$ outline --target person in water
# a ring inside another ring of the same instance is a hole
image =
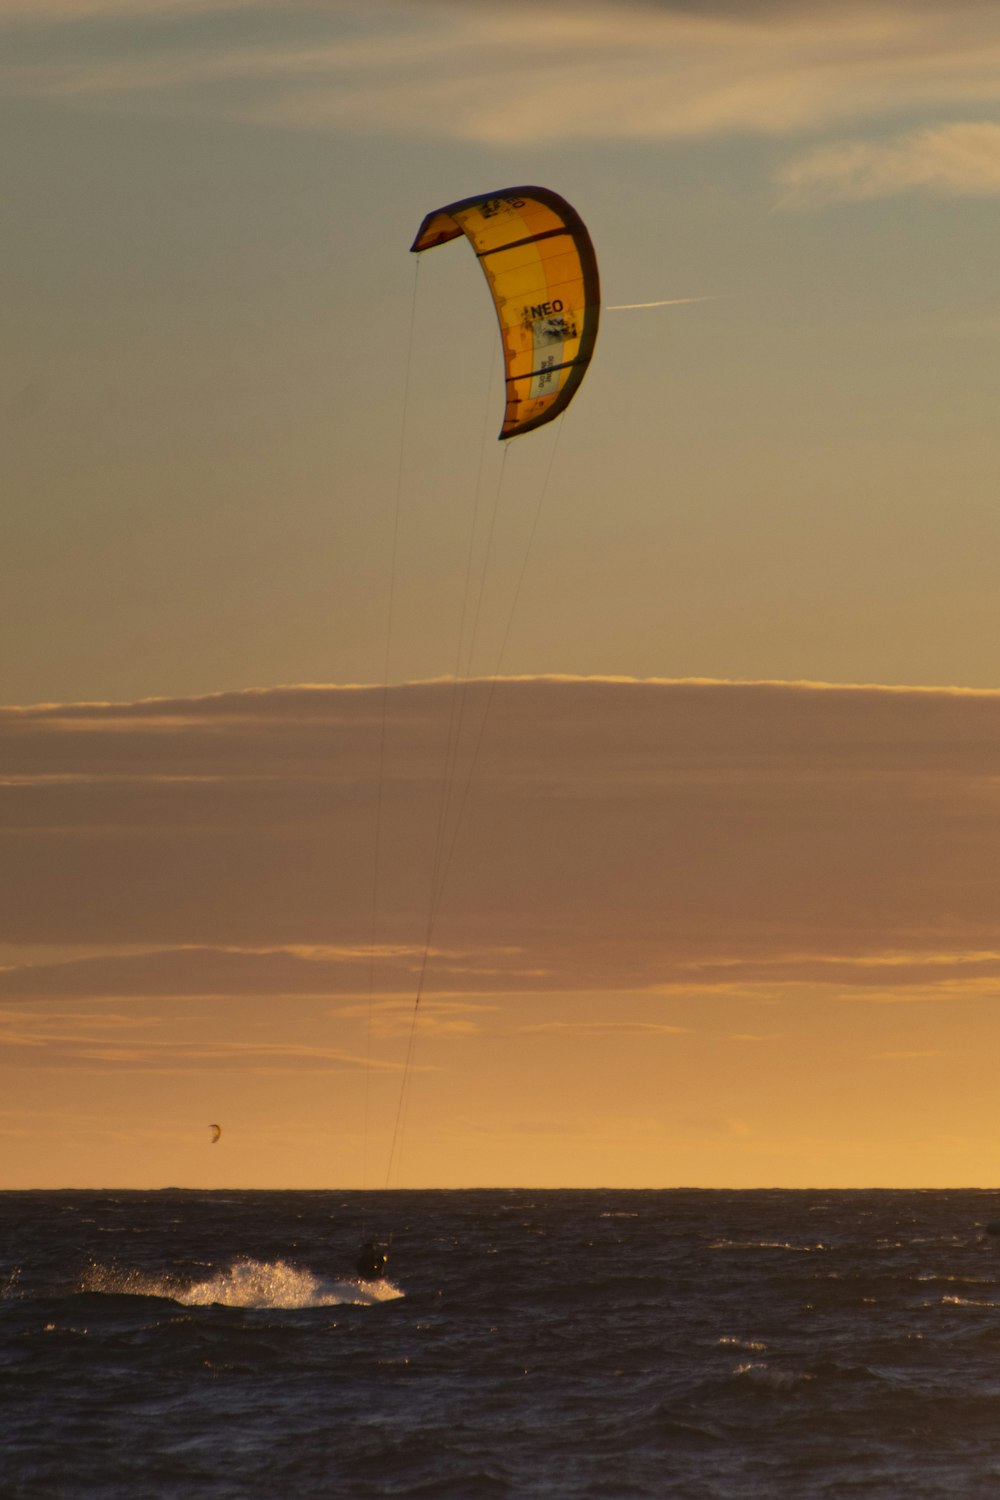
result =
[[[384,1275],[387,1263],[387,1256],[380,1246],[372,1241],[363,1245],[360,1250],[356,1262],[356,1271],[360,1279],[369,1281],[379,1279]]]

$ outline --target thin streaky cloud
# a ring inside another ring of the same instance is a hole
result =
[[[24,1024],[34,1033],[50,1034],[69,1023],[83,1023],[89,1033],[95,1030],[146,1029],[162,1025],[160,1017],[144,1015],[101,1014],[88,1011],[78,1011],[66,1012],[36,1009],[28,1010],[5,1010],[0,1010],[0,1025]],[[60,1039],[67,1039],[65,1034],[60,1033]]]
[[[126,1063],[114,1058],[69,1056],[59,1061],[39,1061],[32,1064],[33,1073],[55,1079],[67,1076],[80,1077],[107,1078],[109,1070],[136,1075],[149,1075],[159,1077],[190,1078],[193,1070],[192,1062],[183,1060],[175,1064],[146,1063],[141,1060],[130,1060]],[[274,1066],[248,1063],[239,1067],[238,1072],[245,1077],[300,1077],[308,1064]],[[309,1077],[340,1077],[347,1071],[364,1072],[364,1064],[359,1062],[350,1068],[345,1064],[323,1064],[308,1065]]]
[[[947,1055],[940,1049],[925,1049],[915,1050],[889,1050],[871,1054],[871,1060],[902,1061],[918,1061],[941,1057]]]
[[[120,1042],[83,1036],[18,1033],[6,1034],[0,1029],[0,1041],[7,1045],[30,1049],[40,1055],[31,1067],[71,1068],[79,1061],[152,1071],[182,1071],[187,1068],[224,1068],[237,1071],[297,1072],[302,1069],[372,1072],[396,1076],[404,1069],[401,1061],[358,1054],[346,1050],[317,1045],[274,1042],[219,1041],[215,1043],[199,1041],[139,1039]],[[410,1064],[419,1071],[426,1071],[426,1064]]]
[[[423,995],[420,1007],[420,1025],[422,1035],[443,1037],[468,1037],[481,1030],[480,1021],[498,1009],[496,1005],[436,1000]],[[393,1000],[378,999],[369,1007],[360,1002],[331,1009],[330,1015],[341,1019],[367,1021],[373,1034],[383,1038],[408,1036],[413,1023],[414,999],[411,993]]]
[[[606,305],[604,311],[633,310],[638,310],[695,303],[719,299],[715,297],[705,296],[703,297],[692,297],[665,299],[655,301],[629,304]]]
[[[899,983],[897,988],[851,988],[830,986],[828,992],[835,995],[844,1004],[881,1005],[972,1005],[996,1000],[998,986],[996,978],[966,979],[922,984],[918,981]]]
[[[618,1036],[626,1034],[633,1035],[658,1034],[667,1035],[690,1035],[690,1028],[664,1023],[633,1021],[617,1019],[613,1021],[565,1021],[559,1020],[527,1025],[517,1028],[520,1033],[541,1034],[581,1034]]]
[[[455,1018],[475,1017],[499,1008],[494,1004],[462,1000],[450,1001],[431,1001],[421,1006],[422,1013],[433,1014],[446,1019]],[[391,1019],[402,1016],[409,1020],[412,1012],[412,996],[395,999],[378,998],[374,1002],[372,1008],[376,1016]],[[329,1014],[348,1019],[362,1019],[367,1017],[369,1010],[367,1005],[359,1003],[335,1006]]]
[[[139,7],[136,0],[0,0],[0,21],[32,22],[39,25],[85,21],[134,20]],[[148,16],[170,19],[240,10],[258,9],[270,4],[272,0],[142,0],[142,10]]]

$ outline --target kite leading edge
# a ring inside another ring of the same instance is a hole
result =
[[[501,441],[546,424],[566,408],[583,379],[595,346],[600,312],[599,274],[593,246],[583,221],[568,202],[548,189],[528,185],[463,200],[427,214],[410,250],[419,253],[465,234],[476,252],[492,293],[500,328],[506,371],[506,410],[500,436]]]

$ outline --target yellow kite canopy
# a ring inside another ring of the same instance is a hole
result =
[[[499,439],[506,439],[545,424],[565,409],[582,380],[595,346],[599,317],[599,279],[595,254],[586,227],[572,206],[555,193],[540,187],[518,187],[453,203],[426,216],[411,249],[419,253],[465,234],[476,251],[493,295],[502,338],[506,368],[506,411]]]

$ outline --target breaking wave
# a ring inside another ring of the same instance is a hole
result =
[[[161,1275],[93,1264],[81,1280],[80,1292],[167,1298],[186,1306],[220,1305],[229,1307],[299,1309],[353,1304],[370,1305],[397,1299],[405,1294],[389,1280],[366,1283],[348,1279],[326,1279],[280,1260],[271,1263],[242,1258],[223,1268],[214,1270],[202,1280],[193,1281],[168,1273]]]

